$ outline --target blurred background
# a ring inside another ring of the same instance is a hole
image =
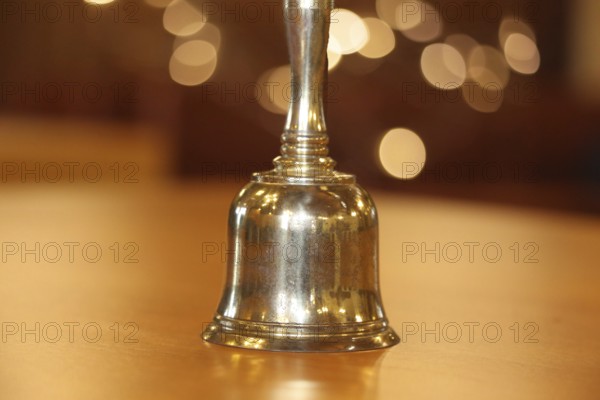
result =
[[[598,214],[600,208],[600,2],[593,0],[528,1],[524,0],[467,1],[338,0],[332,18],[326,105],[331,154],[342,171],[354,173],[366,188]],[[282,11],[280,1],[168,0],[2,1],[0,10],[0,156],[3,183],[22,183],[27,181],[68,182],[76,173],[93,182],[98,169],[120,181],[137,178],[139,172],[148,177],[245,184],[253,171],[269,169],[279,150],[279,139],[290,97],[289,68]]]

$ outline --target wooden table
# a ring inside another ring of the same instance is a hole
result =
[[[206,344],[198,337],[204,324],[211,319],[224,282],[224,255],[202,253],[203,244],[225,242],[227,207],[243,182],[225,184],[141,179],[139,183],[125,184],[105,180],[95,184],[75,183],[4,184],[0,201],[2,260],[0,264],[0,318],[3,336],[0,345],[0,399],[338,399],[471,398],[494,399],[598,399],[600,395],[600,312],[599,269],[600,219],[373,192],[380,214],[382,291],[388,316],[403,342],[386,351],[345,354],[293,354],[240,350]],[[499,260],[494,250],[503,250]]]

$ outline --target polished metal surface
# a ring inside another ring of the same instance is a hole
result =
[[[279,351],[353,351],[383,348],[399,343],[398,337],[389,326],[382,306],[378,278],[378,225],[376,208],[367,192],[355,183],[355,176],[334,171],[335,162],[328,156],[328,139],[323,110],[323,96],[327,67],[326,53],[332,1],[285,1],[284,7],[292,73],[293,95],[282,140],[281,156],[274,160],[275,168],[271,171],[256,173],[251,181],[233,201],[229,216],[229,248],[234,250],[228,261],[226,285],[214,320],[203,333],[204,339],[213,343],[246,348]]]

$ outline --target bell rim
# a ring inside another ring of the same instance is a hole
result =
[[[314,330],[315,325],[284,324],[278,324],[278,327],[296,329],[300,327],[308,331],[301,338],[284,335],[275,335],[270,329],[274,324],[248,321],[239,321],[245,324],[251,323],[257,326],[256,332],[246,333],[241,331],[231,330],[223,323],[220,318],[216,318],[203,332],[202,337],[204,341],[213,344],[241,349],[258,350],[278,352],[296,352],[313,353],[332,352],[352,352],[384,349],[400,343],[400,338],[384,318],[379,320],[372,325],[373,330],[365,330],[365,324],[343,324],[343,333],[333,333],[327,332],[327,327],[335,327],[341,324],[319,325],[320,332]]]

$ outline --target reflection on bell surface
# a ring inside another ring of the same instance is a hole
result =
[[[354,176],[334,171],[335,162],[328,156],[328,139],[324,117],[322,95],[326,78],[326,55],[330,13],[333,5],[331,0],[300,2],[285,0],[284,7],[292,74],[292,99],[282,140],[281,156],[274,160],[275,168],[271,171],[254,174],[252,180],[233,201],[229,216],[228,248],[235,250],[228,260],[226,285],[214,320],[203,333],[204,339],[212,343],[246,348],[279,351],[353,351],[383,348],[399,343],[398,337],[389,326],[383,309],[378,283],[378,226],[376,209],[368,193],[356,184]]]

